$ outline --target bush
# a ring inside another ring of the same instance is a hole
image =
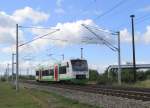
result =
[[[123,82],[127,83],[130,82],[128,83],[134,82],[134,76],[133,69],[122,69],[121,75],[122,79]]]
[[[89,70],[89,80],[92,81],[97,81],[98,80],[99,74],[97,70]]]
[[[114,82],[110,79],[108,79],[108,77],[104,74],[100,75],[99,74],[98,81],[97,83],[103,85],[109,85],[113,83]]]
[[[146,79],[150,79],[150,70],[148,70],[145,72],[146,78]]]
[[[2,76],[1,81],[5,82],[7,80],[3,77]]]
[[[137,79],[138,81],[142,81],[146,79],[146,75],[145,72],[141,71],[138,71],[137,74]]]
[[[145,78],[148,80],[150,80],[150,75],[149,75]]]

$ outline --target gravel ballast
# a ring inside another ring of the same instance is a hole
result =
[[[84,103],[97,106],[101,106],[105,108],[150,108],[150,101],[145,101],[130,99],[113,96],[109,96],[100,94],[91,93],[80,91],[67,89],[54,87],[50,86],[42,86],[30,84],[24,83],[25,84],[20,84],[24,87],[30,89],[36,89],[44,91],[51,92],[58,94],[67,98],[79,101],[80,103]]]

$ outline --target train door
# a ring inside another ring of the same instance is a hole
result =
[[[58,65],[55,65],[54,68],[54,80],[57,81],[58,81],[58,73],[59,75]]]
[[[41,80],[42,74],[42,70],[40,70],[39,73],[39,80]]]

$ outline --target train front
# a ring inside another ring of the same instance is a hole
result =
[[[71,61],[70,59],[72,70],[72,74],[75,79],[89,79],[89,72],[87,60],[79,59],[72,59]]]

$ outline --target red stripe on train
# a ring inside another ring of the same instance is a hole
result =
[[[58,67],[59,66],[55,65],[54,72],[54,80],[57,81],[58,81]]]

